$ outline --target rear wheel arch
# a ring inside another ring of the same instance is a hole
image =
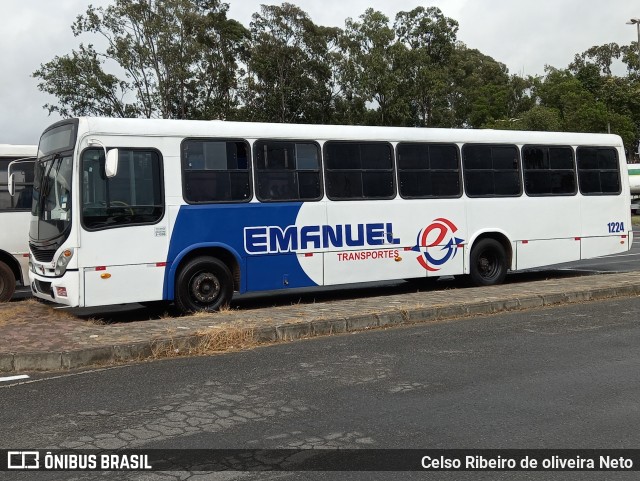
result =
[[[6,251],[0,250],[0,261],[7,265],[13,273],[16,281],[23,282],[22,276],[22,272],[20,264],[16,258],[12,255]]]
[[[188,252],[178,257],[177,263],[174,274],[174,283],[180,271],[189,261],[197,257],[204,256],[208,256],[217,258],[225,264],[232,274],[234,291],[241,291],[242,270],[239,257],[232,251],[224,247],[216,246],[199,247]]]
[[[174,274],[174,281],[173,298],[177,306],[182,312],[207,311],[215,311],[229,303],[234,291],[239,291],[241,286],[241,265],[235,254],[229,250],[222,247],[213,246],[197,248],[187,253],[179,259]]]
[[[496,231],[486,231],[481,233],[472,239],[469,248],[469,254],[475,245],[476,246],[479,241],[486,238],[490,238],[495,240],[501,244],[505,251],[507,258],[507,263],[509,270],[513,269],[514,254],[514,250],[512,242],[506,234],[502,232]]]
[[[12,297],[15,290],[16,284],[16,280],[14,274],[11,269],[7,264],[0,260],[0,302],[8,302]]]
[[[10,300],[14,293],[18,282],[22,282],[23,284],[21,268],[19,262],[10,254],[4,251],[0,251],[0,302],[5,302]]]
[[[496,232],[486,232],[475,238],[471,246],[469,253],[469,276],[473,284],[481,286],[500,284],[504,281],[507,271],[511,269],[513,261],[513,247],[506,235]]]
[[[201,311],[215,311],[226,306],[230,301],[234,291],[232,274],[227,265],[217,257],[203,255],[189,258],[179,269],[177,273],[175,291],[175,304],[181,312],[186,313]]]

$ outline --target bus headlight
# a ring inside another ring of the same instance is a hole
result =
[[[66,248],[61,254],[56,262],[55,273],[56,276],[62,276],[66,271],[68,264],[72,258],[74,253],[74,248]]]

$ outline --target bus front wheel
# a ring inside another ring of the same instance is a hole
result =
[[[14,274],[10,267],[3,262],[0,261],[0,302],[6,302],[10,300],[12,296],[15,291],[16,283]]]
[[[504,281],[507,271],[507,258],[505,250],[501,243],[492,238],[486,238],[480,240],[472,249],[470,257],[470,277],[472,282],[477,286],[486,286],[500,284]]]
[[[180,271],[176,283],[175,304],[182,313],[190,313],[200,311],[216,311],[229,303],[233,294],[233,282],[231,273],[226,265],[215,257],[204,256],[191,259]]]

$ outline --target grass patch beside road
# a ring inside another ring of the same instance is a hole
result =
[[[154,340],[151,344],[152,358],[163,358],[185,356],[206,355],[225,352],[251,349],[259,345],[260,341],[255,338],[253,328],[237,327],[228,324],[217,327],[199,330],[187,338],[178,337],[175,331],[168,332],[169,339]]]
[[[50,306],[39,302],[33,299],[29,300],[0,304],[0,327],[10,322],[13,324],[20,323],[27,323],[39,318],[44,318],[56,320],[77,319],[66,311],[54,309]]]

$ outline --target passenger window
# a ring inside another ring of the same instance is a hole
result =
[[[470,197],[490,197],[519,196],[522,190],[521,186],[518,156],[518,148],[514,145],[492,144],[467,144],[462,147],[462,156],[465,184],[465,192]]]
[[[578,147],[577,152],[577,161],[579,185],[581,193],[585,195],[616,195],[621,193],[621,187],[619,165],[618,157],[616,149],[605,147]]]
[[[455,144],[400,143],[397,147],[397,163],[400,195],[404,198],[423,198],[456,197],[461,196],[460,165],[458,150]]]
[[[256,193],[259,200],[264,202],[277,201],[308,201],[319,200],[322,196],[320,168],[320,156],[318,144],[308,142],[294,142],[259,140],[254,145],[254,151],[256,166]]]
[[[240,202],[249,201],[251,197],[249,164],[250,150],[247,142],[234,140],[193,140],[185,140],[182,144],[183,191],[184,199],[190,203]]]
[[[395,197],[395,190],[392,146],[385,142],[353,142],[329,141],[324,144],[325,173],[327,194],[330,199],[337,200],[388,199]]]
[[[525,192],[528,196],[576,195],[577,190],[573,151],[572,147],[524,146],[522,152]]]

